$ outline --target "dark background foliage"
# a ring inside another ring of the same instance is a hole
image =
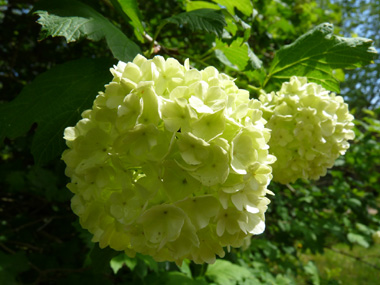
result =
[[[31,153],[32,140],[38,125],[34,123],[26,134],[10,139],[6,137],[0,149],[0,284],[112,284],[116,283],[147,284],[283,284],[309,283],[319,284],[318,272],[312,263],[305,263],[301,258],[302,253],[321,253],[342,243],[352,246],[356,244],[366,248],[373,246],[372,233],[380,229],[379,206],[380,156],[379,85],[380,64],[377,58],[375,63],[359,70],[336,71],[336,76],[342,79],[346,76],[341,89],[356,117],[356,137],[346,155],[338,159],[335,166],[325,177],[316,182],[300,181],[291,185],[270,184],[275,193],[266,216],[267,229],[264,234],[253,238],[249,249],[232,249],[222,261],[208,268],[185,262],[181,268],[171,263],[157,263],[149,257],[140,255],[133,259],[109,249],[101,250],[90,241],[91,236],[81,228],[70,207],[71,194],[66,188],[67,179],[64,175],[64,164],[58,157],[43,164],[36,164]],[[380,46],[379,31],[379,1],[317,1],[299,0],[268,1],[254,0],[254,16],[248,16],[235,9],[238,20],[246,23],[237,26],[234,34],[221,40],[227,44],[240,39],[246,40],[254,53],[263,63],[263,69],[268,68],[278,48],[293,42],[301,35],[320,23],[327,22],[335,24],[335,32],[347,36],[354,34],[374,39],[376,48]],[[107,58],[115,62],[105,40],[95,42],[83,39],[67,44],[63,37],[41,39],[41,26],[36,23],[38,17],[31,12],[37,0],[0,0],[0,107],[11,101],[40,74],[68,61],[84,58]],[[157,36],[153,54],[172,56],[181,61],[189,57],[196,68],[212,65],[238,78],[237,83],[240,87],[249,88],[255,97],[255,76],[252,72],[234,68],[220,58],[213,45],[216,41],[215,35],[169,24]],[[149,50],[152,45],[151,39],[165,18],[184,12],[189,1],[147,1],[138,1],[147,38],[135,35],[130,25],[112,5],[116,1],[103,1],[83,0],[90,6],[109,19],[144,50]],[[322,280],[322,283],[337,284],[339,280]]]

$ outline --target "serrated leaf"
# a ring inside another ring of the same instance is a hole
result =
[[[366,248],[370,247],[368,242],[364,237],[364,236],[358,234],[352,233],[348,233],[347,238],[351,243],[355,243],[360,245]]]
[[[0,105],[0,143],[6,137],[13,139],[26,133],[34,123],[38,124],[32,144],[32,153],[36,163],[41,164],[45,163],[61,154],[65,147],[63,136],[63,131],[66,127],[74,124],[80,119],[80,115],[82,111],[90,107],[98,92],[104,89],[104,85],[112,79],[109,68],[112,64],[110,60],[102,59],[81,59],[58,65],[40,75],[30,84],[26,86],[18,96],[11,102]]]
[[[219,40],[216,41],[216,50],[221,51],[231,64],[228,64],[225,59],[220,53],[216,52],[216,57],[222,62],[231,67],[241,71],[246,70],[257,69],[261,67],[262,63],[252,51],[249,46],[248,43],[244,42],[242,38],[238,38],[229,45]]]
[[[253,12],[253,6],[250,0],[211,0],[216,3],[226,8],[230,14],[235,15],[235,8],[244,14],[248,16],[251,16]]]
[[[107,19],[86,4],[73,0],[49,1],[45,0],[37,3],[35,9],[39,9],[35,13],[40,17],[37,21],[42,27],[42,31],[45,36],[61,36],[65,37],[68,43],[75,41],[81,38],[88,38],[89,40],[98,41],[104,37],[114,57],[125,62],[131,61],[139,53],[141,53],[140,48]]]
[[[245,280],[246,284],[262,284],[254,282],[258,280],[253,277],[251,272],[247,269],[243,267],[239,266],[228,261],[219,259],[213,264],[209,265],[206,274],[206,276],[217,284],[239,284]],[[251,283],[247,282],[251,280]]]
[[[268,73],[264,86],[269,91],[279,89],[282,83],[289,80],[290,76],[305,76],[312,82],[320,84],[327,89],[334,92],[339,92],[339,81],[333,75],[333,70],[341,68],[354,68],[363,66],[370,63],[377,54],[376,50],[372,47],[372,41],[364,38],[350,38],[340,37],[333,34],[333,24],[324,23],[316,27],[299,38],[293,43],[282,48],[277,52]]]
[[[172,17],[164,19],[164,22],[177,24],[178,26],[184,25],[188,25],[192,31],[199,30],[205,31],[210,33],[214,33],[220,37],[223,32],[223,27],[227,25],[223,14],[219,11],[212,9],[200,9],[194,10],[189,12],[181,13]]]

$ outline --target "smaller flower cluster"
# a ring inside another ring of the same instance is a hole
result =
[[[295,181],[300,178],[309,179],[316,179],[326,174],[328,168],[332,167],[336,159],[346,151],[349,147],[347,140],[352,140],[354,136],[353,127],[353,117],[348,110],[348,105],[344,102],[342,97],[328,91],[318,84],[312,83],[307,83],[307,78],[301,77],[291,77],[290,82],[283,83],[279,92],[261,95],[259,99],[263,104],[263,116],[268,122],[265,126],[273,131],[269,143],[271,153],[275,155],[277,159],[273,166],[273,180],[285,184]]]
[[[217,255],[224,256],[224,246],[240,247],[245,244],[253,234],[261,234],[265,227],[264,216],[269,200],[265,197],[268,192],[267,187],[272,176],[270,164],[276,159],[268,151],[269,130],[264,127],[265,122],[262,118],[261,103],[257,100],[250,100],[248,91],[238,89],[233,80],[211,66],[201,71],[190,68],[187,60],[183,66],[173,58],[165,59],[159,56],[149,60],[139,55],[132,62],[126,63],[121,62],[111,71],[115,77],[95,99],[92,109],[83,112],[81,120],[73,127],[66,128],[64,136],[68,147],[62,157],[67,166],[66,173],[71,179],[68,188],[75,194],[72,200],[72,209],[80,218],[81,225],[92,233],[94,242],[99,242],[102,248],[108,246],[117,250],[124,250],[131,255],[137,252],[150,255],[158,261],[175,261],[179,263],[186,257],[198,263],[213,263]]]

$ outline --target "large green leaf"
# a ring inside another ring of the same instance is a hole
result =
[[[241,12],[248,16],[251,16],[253,12],[253,6],[250,0],[211,0],[216,3],[226,8],[230,14],[235,15],[235,8]]]
[[[263,85],[267,91],[278,89],[284,81],[288,81],[291,76],[306,76],[311,81],[322,85],[327,89],[335,92],[339,92],[339,82],[333,75],[333,70],[341,68],[355,68],[370,64],[378,52],[371,46],[373,42],[369,39],[361,38],[350,38],[340,37],[333,34],[333,24],[324,23],[316,27],[299,38],[293,43],[282,48],[278,51],[273,61],[266,79]]]
[[[65,37],[67,42],[72,42],[82,38],[87,38],[91,40],[98,41],[104,37],[115,58],[124,61],[131,61],[139,53],[141,53],[140,48],[107,19],[86,4],[73,0],[49,1],[45,0],[37,3],[35,7],[38,11],[34,12],[39,15],[38,23],[42,26],[42,32],[45,37],[50,36],[61,36]]]
[[[0,144],[6,136],[12,139],[24,134],[29,130],[34,123],[38,124],[31,148],[36,163],[45,163],[59,155],[65,147],[63,139],[63,131],[65,127],[75,124],[80,117],[81,112],[90,107],[98,92],[104,89],[104,84],[110,81],[112,77],[109,71],[109,67],[113,64],[108,60],[102,59],[80,59],[59,65],[40,75],[30,84],[25,87],[15,100],[9,103],[0,105]]]
[[[168,23],[173,23],[179,25],[188,25],[192,31],[196,30],[200,30],[205,31],[210,33],[214,33],[220,37],[223,31],[223,27],[226,26],[226,22],[224,16],[220,11],[212,9],[200,9],[187,12],[181,13],[172,17],[163,20]]]

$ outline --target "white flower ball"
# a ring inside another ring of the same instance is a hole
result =
[[[328,91],[318,84],[312,83],[307,83],[307,78],[293,76],[289,82],[283,83],[279,92],[261,95],[259,99],[262,103],[263,116],[268,122],[265,126],[271,129],[270,152],[276,156],[277,160],[273,165],[273,180],[285,184],[295,181],[300,178],[307,179],[316,179],[326,174],[328,168],[332,167],[339,156],[344,154],[349,147],[348,140],[354,139],[353,122],[354,117],[348,112],[348,105],[344,102],[342,97]]]
[[[231,78],[212,67],[200,71],[190,68],[187,60],[183,66],[176,59],[157,56],[151,60],[139,55],[130,63],[119,62],[111,71],[114,78],[96,98],[91,110],[84,111],[81,120],[73,127],[66,128],[64,135],[68,148],[61,156],[67,166],[66,173],[71,179],[68,188],[73,192],[72,209],[80,218],[81,226],[93,233],[93,242],[99,242],[101,248],[108,246],[116,250],[123,250],[131,256],[137,252],[150,255],[157,261],[174,261],[180,264],[185,257],[197,263],[213,263],[217,255],[224,256],[223,246],[240,247],[253,235],[262,233],[265,227],[264,216],[269,200],[265,197],[268,192],[267,186],[272,177],[270,164],[276,159],[268,153],[269,130],[264,127],[260,101],[250,100],[248,91],[238,89]]]

